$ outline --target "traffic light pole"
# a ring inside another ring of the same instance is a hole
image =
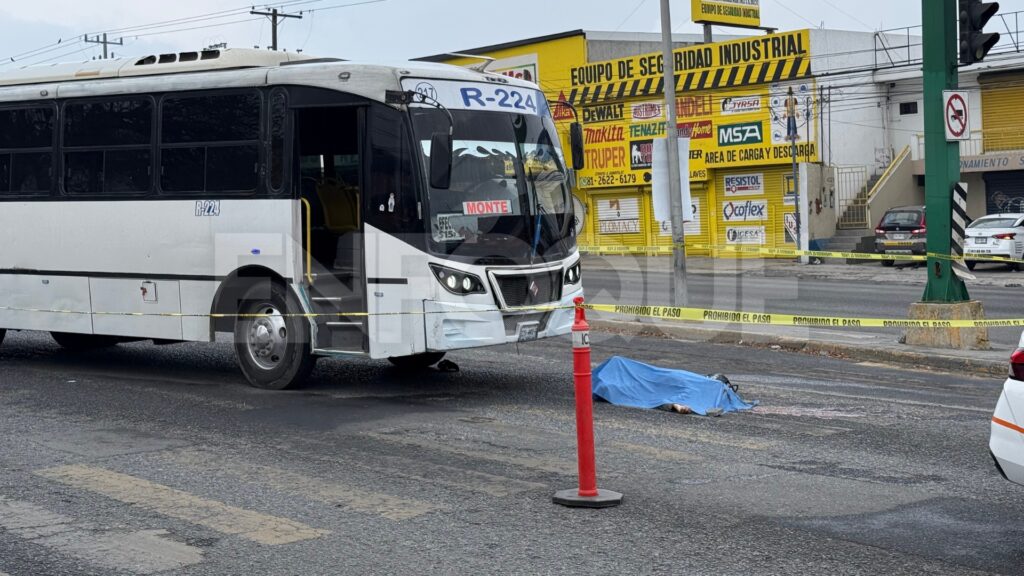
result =
[[[925,151],[926,166],[925,181],[927,248],[929,254],[949,255],[951,251],[952,190],[954,185],[960,178],[960,151],[958,142],[947,142],[945,138],[945,108],[942,91],[958,88],[958,0],[922,0],[924,97]],[[965,284],[952,270],[950,259],[928,257],[928,281],[922,298],[922,302],[945,303],[964,302],[970,300]]]

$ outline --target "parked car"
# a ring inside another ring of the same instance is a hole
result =
[[[1004,478],[1018,484],[1024,484],[1024,333],[1018,348],[1011,356],[1009,376],[1006,380],[991,421],[990,450],[997,469]]]
[[[876,252],[880,254],[908,254],[922,255],[927,254],[925,206],[905,206],[890,209],[884,214],[875,230],[875,242]],[[892,266],[895,262],[891,260],[882,260],[882,266]]]
[[[965,229],[965,260],[969,269],[973,270],[979,262],[970,260],[970,256],[999,256],[1017,259],[1024,259],[1024,214],[1018,213],[1011,213],[985,216],[974,221]],[[1021,263],[1009,263],[1011,269],[1018,270],[1022,269]]]

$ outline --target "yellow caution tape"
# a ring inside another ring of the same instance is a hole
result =
[[[694,244],[685,244],[686,249],[706,250],[712,253],[723,253],[794,257],[804,256],[822,258],[886,261],[924,262],[931,258],[946,260],[1013,263],[1024,263],[1024,259],[1014,259],[1000,256],[980,255],[971,255],[969,259],[934,253],[925,255],[903,254],[881,254],[877,253],[804,250],[792,248],[768,248],[753,246]],[[672,254],[673,246],[582,246],[578,247],[581,253],[601,255],[646,254]]]
[[[841,317],[800,315],[647,305],[583,304],[583,308],[598,312],[604,312],[620,315],[675,320],[687,322],[829,328],[975,328],[1024,327],[1024,319],[962,320],[924,320]],[[313,318],[324,317],[360,317],[445,314],[470,314],[492,312],[508,313],[565,310],[576,308],[573,306],[532,306],[501,309],[426,311],[379,313],[360,312],[346,313],[306,313],[282,314],[286,317]],[[121,312],[93,312],[53,309],[37,309],[10,307],[0,307],[0,311],[103,316],[202,318],[248,318],[265,317],[265,314],[205,314]]]
[[[311,318],[328,317],[332,318],[371,317],[414,315],[459,314],[472,314],[494,312],[506,313],[550,311],[574,309],[574,306],[547,305],[539,306],[477,309],[370,313],[369,312],[309,313],[297,313],[277,314],[282,317]],[[209,318],[218,319],[267,317],[267,314],[219,313],[127,312],[98,312],[75,310],[23,308],[0,306],[0,311],[78,315],[129,317]]]
[[[749,312],[663,306],[587,304],[585,308],[596,311],[631,316],[695,322],[733,324],[833,328],[973,328],[1024,327],[1024,319],[966,320],[924,320],[863,318],[797,315],[760,312]]]

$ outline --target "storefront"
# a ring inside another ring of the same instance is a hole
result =
[[[677,81],[676,107],[679,131],[689,136],[689,182],[695,219],[684,226],[688,245],[779,247],[796,245],[786,226],[795,222],[791,180],[793,149],[799,163],[818,163],[817,87],[811,75],[810,32],[805,30],[676,48],[673,56]],[[585,32],[536,39],[527,43],[482,48],[472,52],[498,59],[488,68],[503,73],[531,75],[547,95],[561,129],[566,132],[574,116],[569,107],[553,104],[560,101],[573,104],[584,130],[586,168],[577,173],[576,196],[585,207],[580,245],[607,247],[671,246],[671,223],[655,218],[651,197],[653,142],[667,134],[660,52],[598,62],[588,62]],[[690,248],[688,254],[709,255],[711,250]],[[472,60],[446,58],[449,63],[470,64]],[[796,135],[790,139],[790,118],[795,120]]]
[[[675,51],[679,95],[676,104],[679,131],[689,137],[689,179],[695,219],[686,226],[687,245],[780,247],[796,245],[786,225],[795,223],[792,171],[792,155],[795,147],[798,162],[817,162],[816,85],[810,75],[807,31],[800,31],[716,44],[688,47]],[[671,245],[670,222],[656,220],[651,205],[652,151],[654,140],[665,137],[665,107],[658,93],[663,91],[659,73],[660,54],[648,54],[606,62],[589,63],[571,71],[572,89],[559,95],[578,107],[583,125],[587,167],[578,173],[578,192],[588,208],[588,221],[581,243],[601,247]],[[789,139],[789,116],[795,116],[795,143]],[[690,254],[708,255],[709,248],[689,249]]]

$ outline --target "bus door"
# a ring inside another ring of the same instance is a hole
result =
[[[365,108],[356,106],[298,108],[295,112],[295,148],[298,158],[300,197],[309,204],[310,219],[303,215],[304,233],[307,226],[312,240],[306,248],[311,254],[312,268],[309,272],[310,281],[309,294],[317,325],[316,349],[344,352],[365,352],[369,350],[367,326],[362,206],[365,186],[364,129]]]
[[[433,281],[426,263],[424,225],[421,218],[415,166],[417,159],[404,114],[390,107],[377,105],[368,109],[368,178],[364,203],[365,223],[365,263],[368,297],[370,352],[372,358],[401,357],[425,352],[423,304]]]

